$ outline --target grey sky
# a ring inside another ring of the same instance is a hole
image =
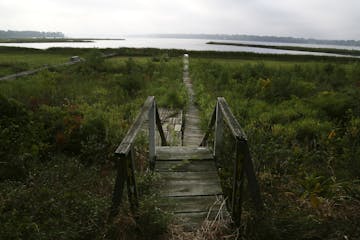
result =
[[[211,33],[268,35],[306,37],[333,39],[351,39],[360,40],[360,0],[224,0],[76,0],[0,0],[0,30],[23,30],[60,31],[71,37],[87,37],[94,36],[109,37],[122,36],[128,34],[157,33]]]

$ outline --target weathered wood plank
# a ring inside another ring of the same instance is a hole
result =
[[[216,171],[205,171],[201,172],[164,172],[160,173],[161,177],[164,181],[177,181],[184,180],[188,181],[199,180],[218,179],[218,175]]]
[[[218,107],[221,109],[224,119],[226,122],[230,130],[235,138],[243,139],[247,139],[246,135],[240,126],[240,125],[233,114],[226,101],[225,98],[221,97],[218,97]]]
[[[160,195],[163,196],[172,197],[181,196],[185,196],[212,195],[217,195],[222,194],[222,190],[219,182],[218,179],[207,179],[205,180],[175,180],[166,182],[166,183],[167,184],[162,187]]]
[[[136,136],[141,128],[142,124],[147,117],[149,111],[154,101],[154,96],[149,96],[146,100],[142,108],[140,113],[137,115],[136,119],[133,124],[128,131],[126,135],[118,147],[115,152],[117,154],[127,155],[136,137]]]
[[[212,154],[208,148],[204,147],[181,147],[183,146],[171,147],[166,146],[164,147],[157,147],[156,150],[157,159],[158,161],[165,160],[184,160],[189,159],[193,160],[198,159],[211,159],[213,158]]]
[[[171,160],[173,161],[156,161],[155,170],[155,171],[160,172],[175,172],[173,171],[182,172],[188,171],[195,172],[200,172],[204,171],[208,172],[211,171],[215,171],[215,164],[213,160],[206,160],[208,161],[202,160],[189,160],[177,161]]]

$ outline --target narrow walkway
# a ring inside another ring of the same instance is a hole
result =
[[[183,81],[188,90],[189,100],[188,106],[185,117],[185,126],[183,136],[183,146],[199,146],[201,142],[203,135],[200,126],[200,122],[199,111],[195,105],[195,96],[189,74],[189,61],[187,55],[184,58],[184,64]]]
[[[200,123],[199,112],[194,103],[194,94],[189,76],[189,63],[186,54],[184,60],[184,74],[183,79],[188,89],[189,103],[185,118],[185,125],[183,135],[183,146],[174,146],[156,147],[156,158],[155,171],[160,174],[162,181],[162,187],[160,191],[163,201],[161,208],[174,213],[178,224],[182,225],[185,231],[191,231],[197,228],[205,219],[214,220],[215,216],[222,216],[225,210],[220,208],[223,201],[222,191],[219,179],[215,165],[212,152],[206,147],[199,147],[203,134],[200,128]]]

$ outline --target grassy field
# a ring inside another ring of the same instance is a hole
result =
[[[247,133],[265,204],[265,217],[257,221],[248,198],[245,204],[242,225],[245,239],[343,239],[345,235],[350,239],[360,238],[359,220],[360,192],[360,157],[360,110],[358,102],[360,98],[360,62],[305,61],[291,62],[260,60],[233,60],[201,58],[191,58],[190,64],[191,74],[197,96],[197,102],[202,111],[204,129],[216,103],[216,97],[221,96],[226,98],[238,120]],[[226,155],[222,161],[223,190],[230,196],[232,166],[228,164],[230,156]],[[227,143],[232,143],[233,139],[226,134]],[[233,152],[230,147],[224,152]]]
[[[147,239],[163,233],[166,229],[166,218],[154,208],[149,195],[141,204],[140,219],[155,219],[150,222],[131,224],[132,215],[124,213],[119,216],[130,221],[125,230],[122,218],[117,220],[112,224],[107,224],[107,218],[111,201],[111,195],[114,184],[114,152],[148,95],[155,95],[159,106],[173,108],[183,108],[186,103],[186,92],[181,83],[182,71],[180,58],[155,61],[150,58],[120,58],[103,59],[97,51],[91,50],[88,54],[87,61],[67,68],[49,69],[35,75],[14,80],[0,82],[0,152],[1,156],[0,167],[0,218],[1,226],[0,239],[118,239],[125,234],[139,235],[139,239]],[[149,192],[148,182],[154,177],[143,172],[139,177],[139,192]],[[138,147],[139,159],[144,159],[145,151],[141,148],[147,141],[140,137]],[[146,160],[137,164],[140,173],[146,169]],[[137,229],[149,229],[146,237]],[[46,60],[48,54],[40,55]],[[56,59],[57,55],[48,58]]]
[[[64,60],[74,55],[84,57],[87,61],[68,67],[51,68],[32,76],[0,82],[0,239],[169,239],[171,216],[157,209],[156,189],[149,189],[158,177],[146,171],[146,139],[142,135],[137,141],[138,188],[141,194],[140,209],[134,216],[130,211],[126,200],[119,216],[112,224],[107,222],[114,179],[114,151],[129,127],[147,96],[154,95],[160,107],[183,109],[186,105],[187,97],[182,81],[182,50],[136,49],[57,49],[42,50],[15,48],[0,48],[0,64],[12,59],[9,65],[13,67],[21,63],[26,64],[28,68]],[[359,174],[360,164],[360,110],[358,105],[360,80],[360,64],[357,59],[320,57],[263,55],[244,53],[228,53],[191,51],[190,56],[190,71],[197,96],[197,103],[201,110],[204,128],[218,96],[224,96],[247,133],[265,204],[264,218],[260,221],[253,211],[250,203],[246,199],[242,223],[243,239],[345,239],[356,239],[360,237],[359,221],[360,191]],[[223,179],[231,180],[231,166],[225,164],[221,172]],[[101,52],[110,53],[115,52],[120,56],[106,59],[101,57]],[[231,190],[224,180],[223,185],[225,193]],[[227,226],[230,232],[237,230]]]
[[[53,65],[62,63],[67,62],[72,55],[61,53],[52,53],[47,51],[31,49],[14,48],[0,47],[0,77],[32,69],[41,67],[45,65]]]

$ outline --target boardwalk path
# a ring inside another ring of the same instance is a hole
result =
[[[183,145],[186,146],[199,146],[201,142],[203,135],[203,133],[200,128],[200,122],[199,111],[195,105],[195,96],[189,74],[189,61],[187,57],[185,57],[184,60],[184,66],[183,81],[186,87],[187,87],[189,98],[189,102],[185,117],[185,127],[183,135]]]
[[[185,117],[185,126],[183,134],[183,146],[172,146],[162,147],[158,146],[156,149],[156,160],[155,171],[158,172],[163,180],[163,186],[160,192],[164,202],[162,208],[174,213],[177,218],[178,224],[183,225],[185,229],[192,230],[197,227],[208,217],[210,221],[215,216],[219,216],[218,213],[223,213],[223,211],[218,211],[223,200],[220,182],[215,165],[212,152],[207,147],[199,147],[203,134],[200,128],[200,123],[199,112],[194,103],[194,95],[188,69],[188,59],[184,58],[184,74],[183,79],[188,91],[189,99],[189,103]]]

